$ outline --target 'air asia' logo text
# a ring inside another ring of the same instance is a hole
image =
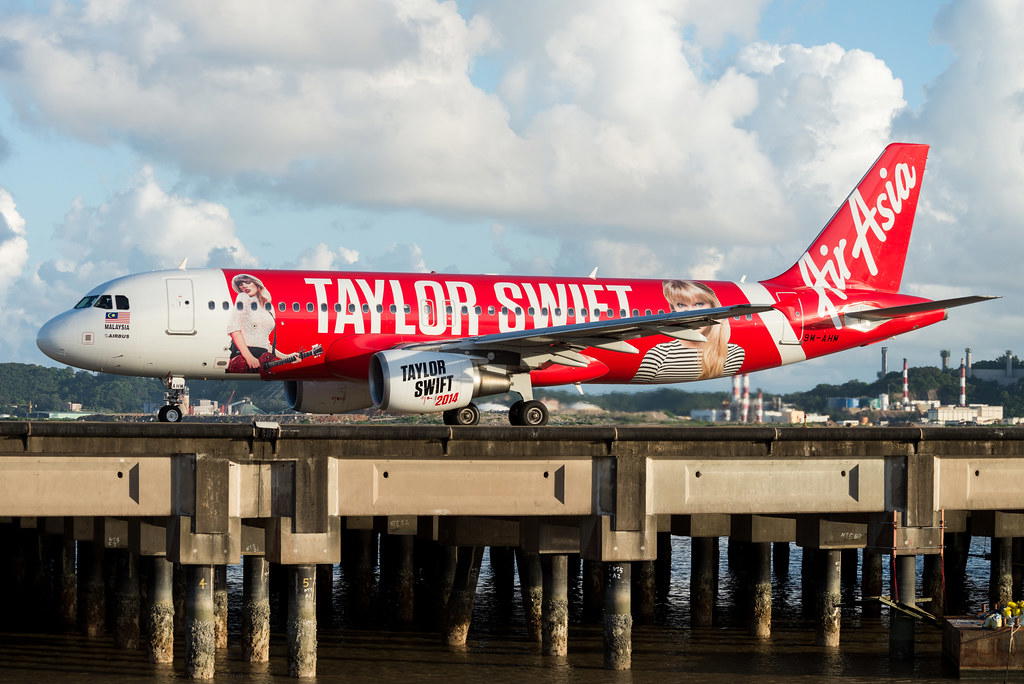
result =
[[[819,296],[818,316],[828,315],[836,328],[842,327],[837,306],[829,296],[833,295],[839,300],[847,300],[845,290],[852,273],[848,264],[861,260],[871,276],[877,275],[879,271],[872,248],[872,236],[879,244],[886,241],[886,234],[893,226],[917,181],[917,170],[908,163],[897,163],[892,179],[888,179],[888,169],[883,167],[878,170],[879,177],[885,181],[884,190],[875,197],[870,207],[857,187],[849,197],[848,204],[856,233],[850,253],[851,262],[847,257],[848,240],[843,238],[833,245],[820,244],[817,251],[824,260],[819,266],[810,250],[799,259],[798,266],[805,286],[814,290]]]

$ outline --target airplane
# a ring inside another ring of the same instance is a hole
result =
[[[949,308],[993,298],[975,295],[937,301],[898,293],[927,158],[927,144],[890,143],[796,263],[777,276],[758,282],[699,281],[683,279],[580,278],[211,268],[169,270],[122,276],[93,288],[75,306],[47,322],[38,332],[37,347],[55,361],[89,370],[163,379],[167,392],[159,421],[180,421],[187,379],[244,378],[284,382],[288,402],[296,411],[334,414],[374,407],[392,413],[441,413],[447,425],[475,425],[481,417],[474,399],[509,392],[519,396],[507,415],[512,425],[541,426],[549,421],[547,406],[534,399],[534,388],[568,384],[657,384],[695,381],[767,369],[873,343],[945,320]]]

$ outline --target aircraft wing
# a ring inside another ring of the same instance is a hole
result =
[[[634,354],[640,351],[628,341],[636,338],[659,334],[679,339],[700,342],[705,340],[699,329],[731,317],[751,315],[771,310],[770,306],[736,305],[732,306],[603,320],[544,328],[501,333],[410,345],[403,348],[440,351],[482,353],[487,352],[511,352],[519,354],[525,365],[533,369],[547,362],[576,367],[585,367],[591,362],[578,351],[591,348]]]
[[[964,297],[926,302],[908,305],[851,312],[844,313],[845,318],[849,318],[870,321],[882,321],[912,314],[951,308],[998,298],[993,296],[969,296]]]

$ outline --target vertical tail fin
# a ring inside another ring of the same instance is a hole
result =
[[[893,143],[887,147],[832,217],[808,249],[790,269],[768,282],[789,287],[824,287],[843,290],[849,287],[895,292],[899,290],[928,152],[928,145]]]

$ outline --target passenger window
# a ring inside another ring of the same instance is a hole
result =
[[[645,311],[645,315],[648,316],[652,315],[652,310],[650,309],[646,309]]]
[[[396,305],[392,304],[391,306],[390,304],[389,310],[391,314],[395,314],[397,311]]]
[[[321,303],[320,305],[320,309],[323,313],[324,312],[328,311],[328,305],[325,303]]]
[[[307,312],[313,312],[315,308],[313,303],[309,302],[307,302],[306,307]]]
[[[244,304],[240,299],[236,301],[236,309],[240,311],[244,310]]]
[[[634,308],[632,311],[632,316],[634,317],[639,316],[639,310]]]
[[[574,307],[570,307],[567,311],[567,315],[571,317],[575,317],[575,309]]]
[[[361,308],[362,313],[369,313],[370,310],[369,305],[364,303]]]
[[[287,307],[286,303],[282,301],[283,302],[279,302],[278,307],[279,311],[281,312],[285,312],[287,308]]]
[[[108,310],[113,308],[112,296],[108,295],[101,295],[97,300],[94,306],[97,308],[106,309]]]
[[[529,307],[528,310],[528,314],[531,316],[535,315],[535,308],[533,307]]]
[[[375,308],[376,312],[378,313],[382,313],[383,311],[383,307],[381,304],[377,304]]]
[[[273,311],[273,307],[272,303],[268,302],[267,301],[264,305],[265,310],[268,312],[272,313]]]
[[[482,307],[478,306],[476,306],[475,308],[474,306],[474,311],[475,315],[481,315],[482,313]]]
[[[627,311],[626,309],[622,309],[619,311],[619,315],[622,319],[623,318],[627,317]]]
[[[216,309],[216,304],[214,301],[210,300],[208,303],[208,307],[211,311]]]
[[[300,304],[297,302],[293,302],[292,306],[292,310],[295,312],[299,312],[300,310]]]
[[[258,302],[254,301],[250,303],[250,307],[252,311],[256,311],[258,308]]]
[[[554,310],[554,314],[557,316],[561,316],[562,312],[561,308],[560,307],[556,307]]]
[[[503,315],[507,315],[508,314],[508,310],[507,307],[503,306],[501,308],[501,312]]]
[[[349,314],[354,313],[356,309],[355,305],[356,304],[350,303],[347,308]]]
[[[121,295],[115,295],[115,305],[118,310],[129,310],[129,300],[127,296]]]
[[[517,316],[521,316],[523,312],[521,307],[517,306],[515,309],[515,312]]]
[[[227,310],[229,310],[231,304],[227,301],[223,301],[222,304],[222,309],[226,311]]]
[[[493,306],[489,306],[487,311],[489,316],[491,316],[495,315],[495,307],[492,305]]]
[[[407,304],[405,305],[404,306],[404,312],[407,314],[411,313],[411,306]]]

